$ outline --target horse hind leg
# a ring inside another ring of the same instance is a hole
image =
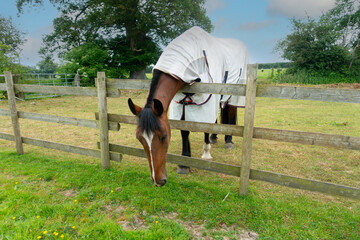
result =
[[[181,130],[182,142],[182,156],[186,156],[191,157],[191,153],[189,137],[190,132],[189,131],[185,131]],[[190,171],[190,167],[181,165],[178,165],[177,173],[180,174],[188,174]]]
[[[233,106],[227,105],[226,106],[223,110],[221,115],[223,124],[227,124],[236,125],[237,115],[237,108]],[[228,149],[232,149],[234,148],[234,144],[232,141],[232,136],[230,135],[225,135],[225,148]]]
[[[204,133],[204,139],[205,141],[203,146],[203,150],[204,150],[203,154],[201,158],[207,160],[211,160],[213,159],[210,153],[211,146],[209,138],[209,133]]]
[[[217,142],[217,134],[211,134],[210,139],[210,144],[216,144]],[[217,123],[217,120],[214,122]]]

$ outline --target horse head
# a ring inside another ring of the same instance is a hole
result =
[[[154,99],[150,102],[148,101],[144,108],[142,108],[134,104],[129,97],[128,104],[131,112],[138,117],[138,124],[136,133],[136,137],[143,146],[147,156],[151,173],[151,181],[157,186],[163,186],[167,182],[166,159],[171,133],[167,115],[160,100]]]

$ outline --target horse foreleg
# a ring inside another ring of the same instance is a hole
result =
[[[203,154],[201,158],[204,159],[208,160],[212,160],[212,157],[210,153],[211,146],[209,138],[209,133],[204,133],[204,141],[203,150],[204,150]]]
[[[191,157],[191,153],[189,137],[190,132],[189,131],[185,131],[181,130],[182,142],[182,155],[185,156]],[[178,165],[177,173],[182,174],[187,174],[190,172],[190,168],[186,166],[180,165]]]

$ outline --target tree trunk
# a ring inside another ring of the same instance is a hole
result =
[[[144,67],[140,70],[135,72],[130,72],[130,79],[149,79],[146,76],[146,67]]]

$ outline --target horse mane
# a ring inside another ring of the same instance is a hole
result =
[[[155,132],[155,130],[160,130],[160,123],[158,118],[155,114],[152,109],[152,105],[154,94],[160,78],[160,76],[162,72],[159,70],[155,69],[153,72],[153,76],[150,88],[149,93],[145,106],[139,114],[139,123],[138,127],[139,127],[144,131],[149,134]]]

